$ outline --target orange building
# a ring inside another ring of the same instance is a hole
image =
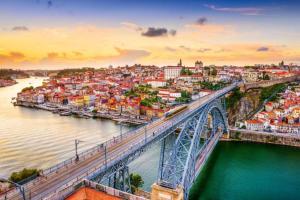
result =
[[[110,195],[100,191],[95,190],[91,188],[85,187],[83,187],[78,190],[70,196],[65,199],[68,200],[121,200],[121,198]]]

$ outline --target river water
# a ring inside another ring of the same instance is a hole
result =
[[[85,119],[70,117],[64,117],[45,111],[21,107],[15,107],[10,103],[11,97],[15,97],[17,93],[24,87],[41,85],[43,78],[31,78],[27,79],[19,80],[17,85],[4,88],[0,88],[0,176],[8,177],[13,171],[17,171],[27,167],[31,167],[41,169],[49,167],[66,159],[74,155],[74,140],[79,139],[85,142],[79,143],[79,152],[105,141],[119,134],[120,128],[118,124],[109,120],[91,119]],[[190,199],[194,200],[199,199],[211,199],[215,200],[222,199],[300,199],[300,149],[288,147],[247,143],[220,142],[217,146],[212,155],[208,163],[196,181],[191,191],[191,195]],[[151,185],[156,180],[157,176],[160,148],[160,144],[156,144],[140,157],[129,165],[131,172],[136,172],[142,175],[145,182],[143,189],[150,191]],[[127,127],[123,127],[124,131],[133,128]]]
[[[17,92],[21,91],[22,88],[29,86],[40,86],[44,78],[30,78],[18,80],[19,83],[11,87],[0,88],[0,176],[9,176],[11,172],[19,170],[25,167],[42,168],[49,167],[74,155],[75,151],[74,139],[78,139],[84,141],[79,144],[79,152],[107,140],[120,133],[120,128],[118,124],[109,120],[74,118],[76,117],[62,117],[56,114],[46,111],[21,107],[14,107],[11,103],[11,98],[16,96]],[[123,127],[124,132],[130,127]]]
[[[190,200],[196,200],[200,199],[207,200],[255,200],[293,200],[300,199],[300,149],[298,148],[274,145],[249,143],[220,142],[216,147],[207,164],[201,174],[196,181],[190,193]]]

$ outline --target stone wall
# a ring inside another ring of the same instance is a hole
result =
[[[276,84],[289,82],[298,81],[299,81],[300,77],[297,75],[289,77],[288,77],[275,80],[269,80],[257,82],[251,83],[246,83],[244,87],[245,87],[245,90],[247,90],[255,88],[262,88],[271,86]]]
[[[297,135],[282,134],[276,133],[278,134],[263,132],[259,132],[247,130],[242,129],[242,130],[235,129],[231,129],[230,132],[230,138],[231,140],[242,141],[246,141],[264,143],[275,144],[291,146],[300,147],[300,135],[296,136]]]

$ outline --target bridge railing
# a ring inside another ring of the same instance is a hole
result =
[[[43,170],[40,172],[40,176],[36,175],[36,174],[25,179],[17,183],[22,185],[26,188],[29,188],[30,186],[38,184],[39,181],[45,177],[57,174],[59,170],[64,169],[76,163],[76,157],[74,156],[70,158],[55,165]],[[142,129],[142,127],[137,127],[136,129],[130,130],[126,132],[121,135],[116,136],[104,142],[86,150],[78,154],[80,159],[78,160],[83,161],[89,158],[104,149],[105,145],[108,148],[113,145],[117,144],[118,143],[130,136],[134,134]],[[11,190],[7,193],[15,193],[15,190]],[[122,140],[121,139],[122,136]]]

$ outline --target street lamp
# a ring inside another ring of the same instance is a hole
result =
[[[78,145],[80,142],[84,142],[83,141],[76,139],[75,140],[75,157],[76,157],[75,161],[78,161],[79,160],[78,149]]]
[[[23,198],[23,200],[26,200],[25,193],[25,188],[21,185],[19,184],[4,178],[0,177],[0,182],[7,182],[12,184],[19,189],[21,194]],[[5,195],[5,199],[7,199],[6,193]]]
[[[123,122],[126,120],[121,120],[117,123],[120,125],[120,139],[122,142],[122,134],[123,130],[122,132],[123,128]]]

